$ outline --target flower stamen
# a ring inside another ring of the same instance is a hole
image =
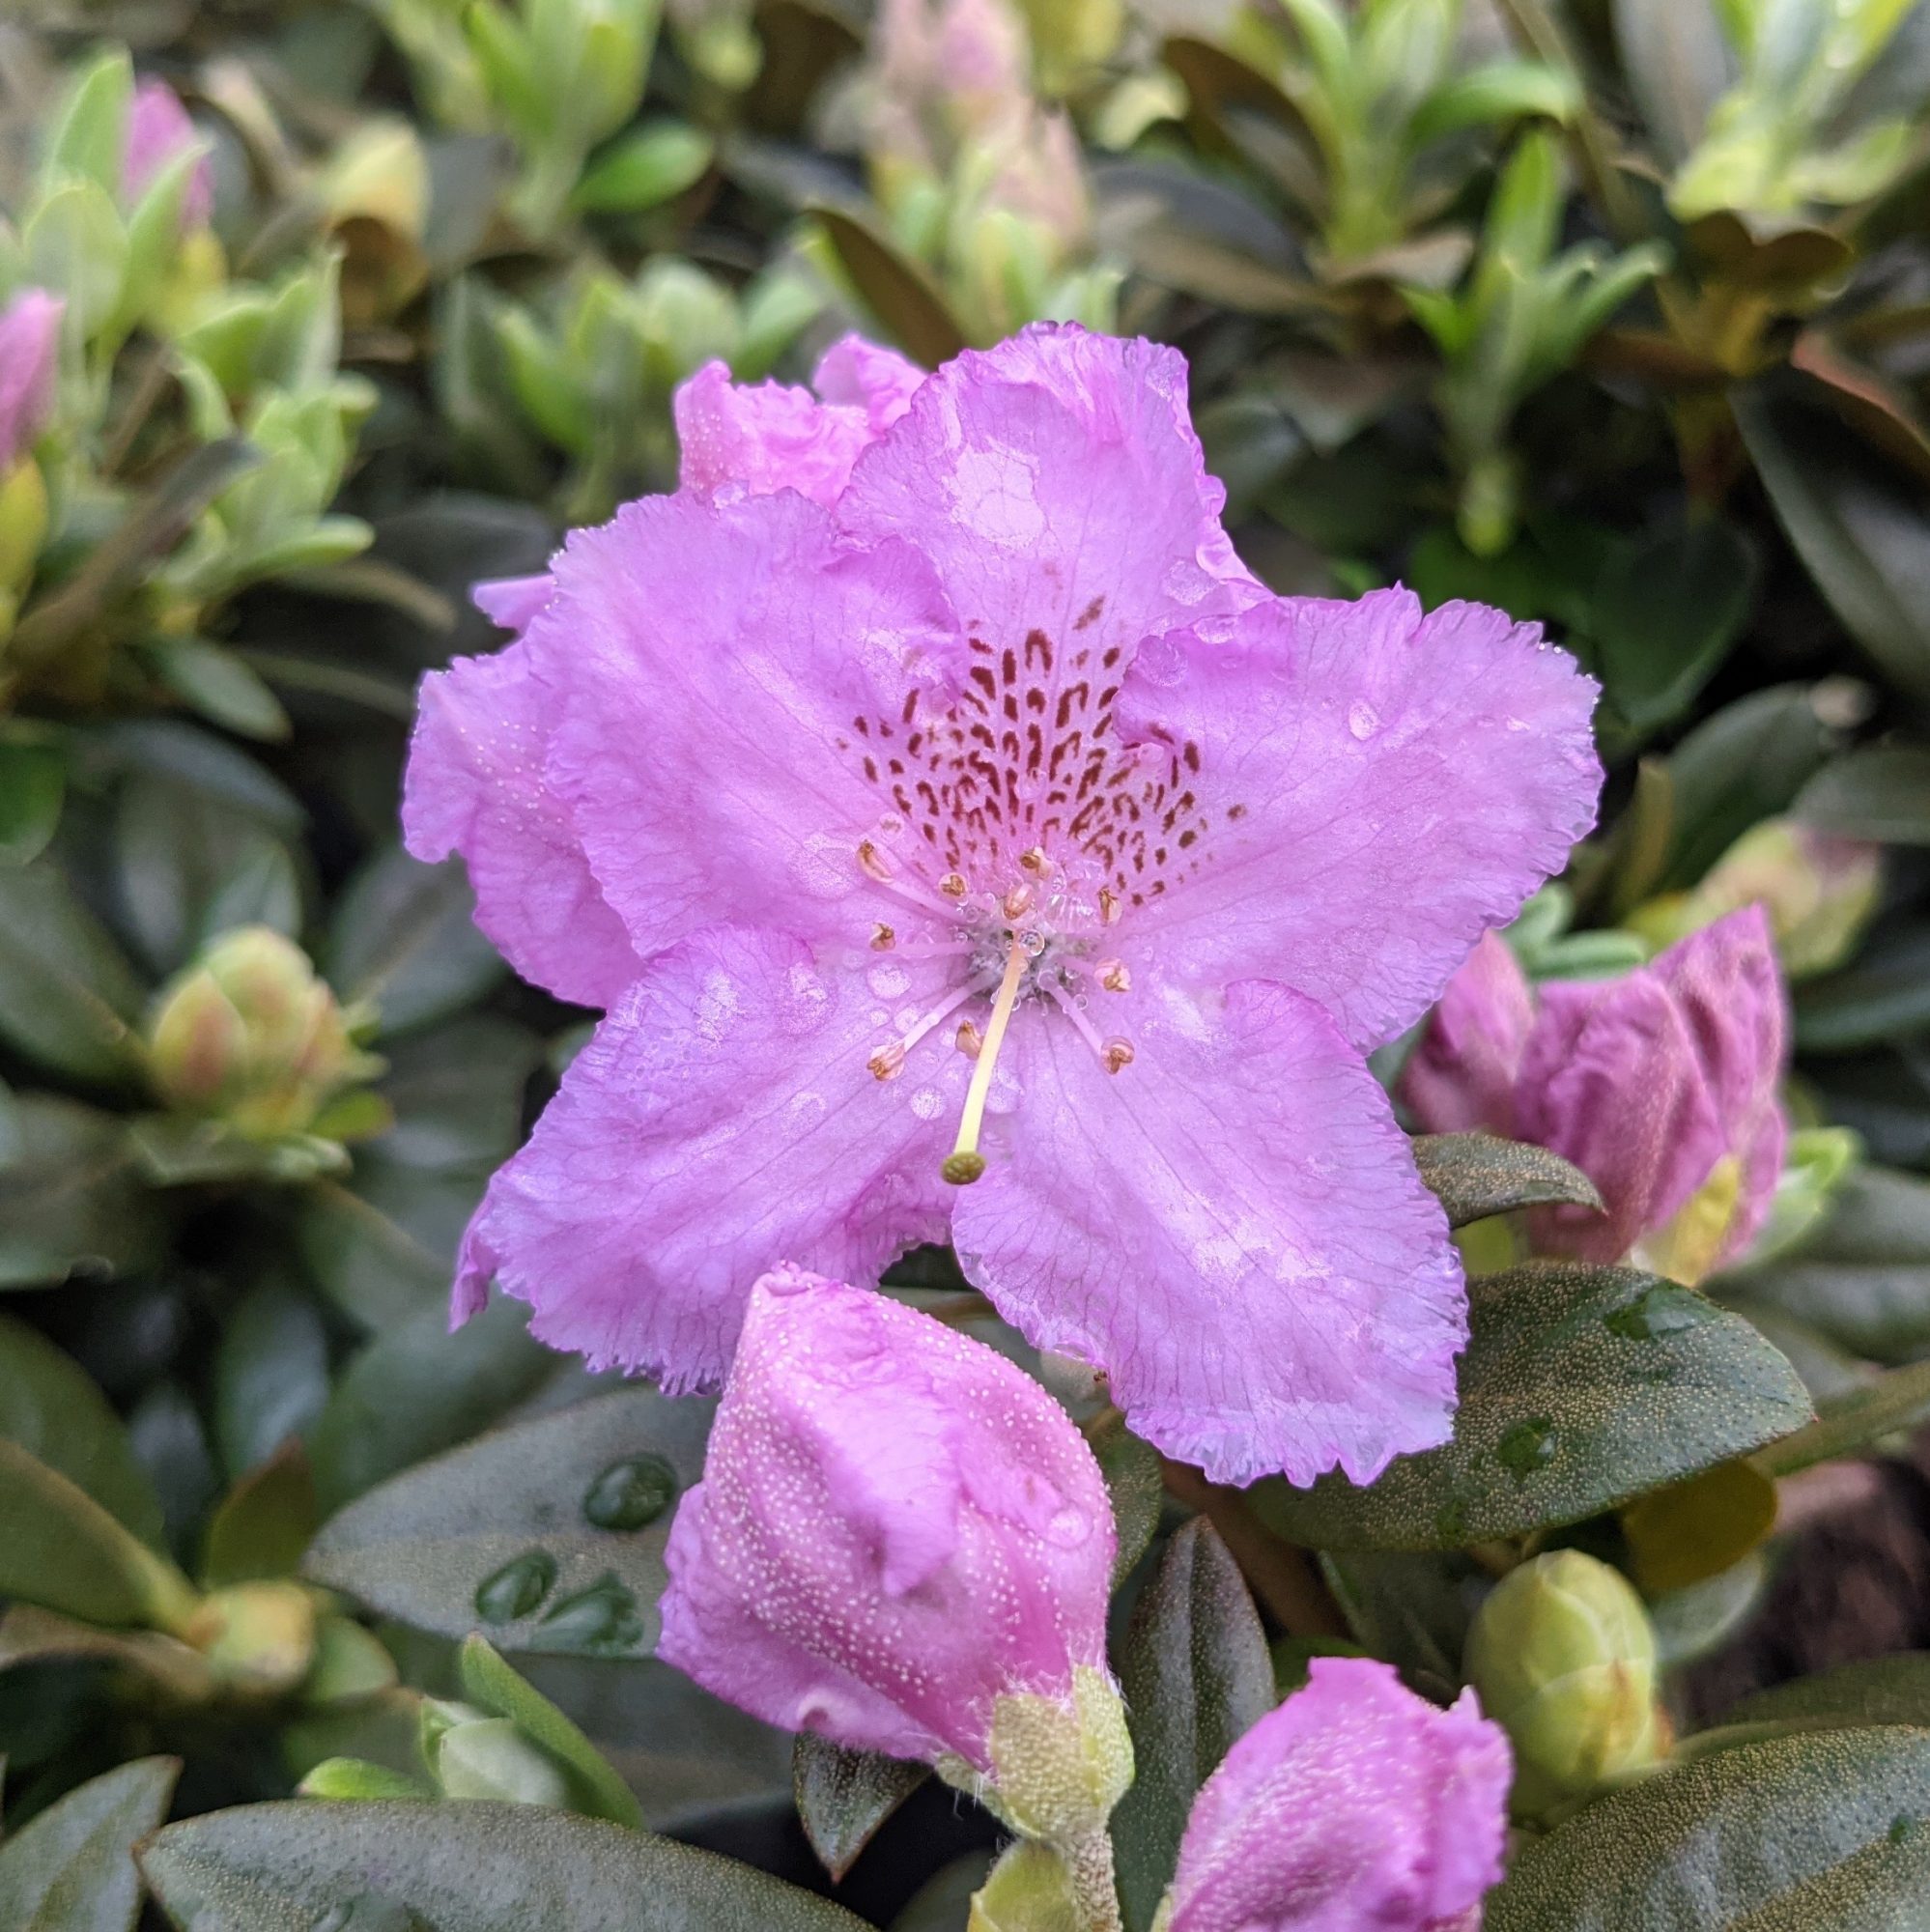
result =
[[[902,1070],[907,1055],[923,1037],[966,1001],[986,991],[992,983],[991,973],[985,972],[973,977],[923,1016],[904,1035],[875,1051],[866,1062],[869,1069],[880,1082],[894,1078]]]
[[[970,1184],[981,1177],[987,1163],[977,1149],[993,1071],[1030,958],[1022,939],[1012,939],[992,1011],[973,1071],[953,1150],[940,1168],[943,1179],[954,1185]]]
[[[1116,1074],[1132,1062],[1135,1051],[1130,1042],[1121,1037],[1101,1037],[1074,998],[1061,981],[1047,980],[1043,983],[1046,991],[1109,1072]]]

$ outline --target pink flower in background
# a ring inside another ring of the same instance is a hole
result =
[[[1308,1684],[1246,1731],[1200,1791],[1182,1838],[1162,1932],[1446,1932],[1478,1925],[1480,1897],[1500,1879],[1512,1762],[1505,1732],[1482,1717],[1472,1690],[1445,1712],[1405,1690],[1391,1666],[1363,1659],[1315,1658]]]
[[[704,1478],[681,1502],[666,1552],[669,1574],[658,1654],[713,1691],[779,1726],[816,1731],[845,1746],[931,1760],[950,1753],[987,1773],[994,1700],[1015,1690],[1070,1700],[1077,1667],[1105,1671],[1105,1615],[1116,1546],[1111,1506],[1095,1459],[1066,1414],[1036,1381],[992,1350],[878,1293],[781,1267],[752,1288],[738,1351],[708,1445]]]
[[[1447,1435],[1466,1316],[1458,1260],[1363,1052],[1418,1018],[1486,927],[1510,917],[1591,822],[1599,777],[1588,727],[1594,688],[1566,656],[1495,611],[1381,592],[1354,604],[1272,599],[1234,558],[1185,411],[1184,363],[1171,351],[1048,327],[947,365],[859,457],[835,502],[720,487],[637,502],[558,555],[552,593],[512,649],[427,681],[404,815],[417,856],[466,854],[485,926],[528,978],[610,1011],[524,1151],[497,1177],[465,1242],[457,1310],[479,1307],[491,1276],[534,1307],[533,1332],[600,1362],[647,1368],[673,1388],[718,1384],[728,1365],[751,1282],[781,1260],[865,1282],[912,1243],[951,1239],[968,1275],[1035,1344],[1099,1365],[1139,1433],[1222,1480],[1344,1467],[1356,1481]]]
[[[1538,1249],[1596,1262],[1635,1261],[1689,1282],[1745,1255],[1766,1217],[1780,1171],[1787,1125],[1776,1095],[1786,1054],[1785,1000],[1766,916],[1752,905],[1692,934],[1624,979],[1601,982],[1548,982],[1532,992],[1504,943],[1490,935],[1451,984],[1402,1077],[1400,1095],[1422,1126],[1435,1132],[1480,1127],[1549,1148],[1575,1162],[1597,1185],[1606,1212],[1569,1208],[1538,1210],[1533,1222]]]
[[[178,96],[165,82],[151,78],[140,83],[133,96],[123,162],[122,200],[130,209],[140,198],[156,175],[186,148],[199,144],[201,139]],[[181,208],[184,230],[205,226],[212,217],[213,194],[212,167],[205,156],[192,170]]]
[[[20,291],[0,312],[0,478],[4,476],[40,437],[51,411],[58,369],[59,329],[65,303],[41,288]]]

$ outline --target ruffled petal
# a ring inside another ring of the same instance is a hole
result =
[[[878,826],[889,797],[866,774],[883,771],[906,731],[908,707],[951,679],[961,645],[927,567],[910,547],[891,542],[863,553],[839,544],[823,510],[788,493],[735,500],[659,496],[628,505],[609,526],[574,534],[556,564],[556,593],[531,629],[572,666],[546,772],[564,799],[602,889],[644,955],[712,923],[765,924],[813,937],[834,930],[849,939],[900,910],[862,869],[859,845]]]
[[[549,572],[525,577],[485,581],[473,584],[470,593],[471,603],[496,624],[508,631],[520,634],[525,630],[553,593],[553,581]]]
[[[928,373],[894,351],[870,342],[856,334],[847,334],[824,353],[813,373],[812,385],[823,404],[862,406],[872,437],[880,436],[904,413]]]
[[[1509,945],[1492,931],[1486,933],[1446,988],[1401,1073],[1397,1094],[1423,1132],[1442,1133],[1483,1130],[1508,1137],[1516,1135],[1516,1088],[1523,1053],[1536,1017],[1533,993]]]
[[[906,537],[931,558],[959,619],[997,650],[1022,650],[1035,638],[1069,686],[1074,653],[1085,650],[1094,667],[1122,661],[1143,638],[1263,594],[1234,558],[1219,521],[1225,491],[1208,475],[1187,413],[1185,360],[1172,349],[1091,334],[1070,325],[1039,325],[988,352],[965,352],[923,383],[901,418],[860,458],[837,508],[840,524],[863,538]]]
[[[1372,1481],[1393,1456],[1437,1445],[1448,1435],[1467,1319],[1461,1268],[1439,1206],[1422,1185],[1383,1092],[1314,1001],[1277,983],[1241,981],[1205,1009],[1172,987],[1133,993],[1117,1009],[1136,1057],[1113,1076],[1069,1025],[1035,1010],[1022,1014],[1008,1043],[1018,1098],[989,1120],[986,1175],[959,1196],[953,1238],[967,1274],[1034,1343],[1099,1365],[1137,1433],[1217,1480],[1244,1483],[1275,1471],[1303,1486],[1338,1463],[1355,1482]]]
[[[1169,855],[1164,887],[1132,915],[1159,943],[1168,970],[1206,977],[1267,974],[1320,1000],[1363,1049],[1399,1034],[1433,1003],[1484,930],[1508,922],[1593,823],[1602,775],[1589,727],[1596,688],[1565,654],[1494,610],[1452,603],[1424,617],[1416,598],[1396,589],[1349,603],[1275,599],[1227,622],[1168,638],[1141,652],[1118,699],[1121,734],[1169,746],[1188,774],[1195,816],[1192,844]]]
[[[636,976],[640,963],[619,920],[603,897],[562,802],[545,779],[545,760],[558,707],[556,683],[539,641],[519,640],[494,656],[460,659],[423,680],[404,786],[402,820],[408,850],[430,863],[462,853],[476,898],[475,921],[523,977],[569,1002],[607,1007]]]
[[[654,957],[578,1056],[525,1148],[496,1175],[465,1246],[469,1292],[483,1269],[534,1309],[531,1333],[592,1363],[648,1370],[673,1391],[717,1385],[729,1363],[751,1285],[781,1259],[839,1279],[870,1281],[908,1245],[944,1238],[947,1189],[938,1175],[962,1095],[964,1061],[939,1041],[895,1080],[878,1082],[866,1064],[891,1024],[862,973],[825,969],[802,941],[778,933],[716,927]],[[901,995],[912,1002],[931,988],[910,983]]]

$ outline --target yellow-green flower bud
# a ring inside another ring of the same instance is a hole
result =
[[[195,1611],[183,1635],[205,1657],[216,1679],[232,1692],[257,1697],[277,1697],[294,1690],[309,1674],[316,1658],[317,1615],[314,1594],[295,1582],[269,1580],[237,1585],[212,1593]]]
[[[1668,1752],[1668,1727],[1656,1699],[1657,1651],[1653,1630],[1639,1596],[1617,1570],[1577,1550],[1562,1550],[1534,1559],[1506,1576],[1484,1603],[1470,1630],[1463,1673],[1477,1690],[1485,1713],[1507,1729],[1518,1758],[1512,1808],[1531,1818],[1660,1764]]]
[[[158,1095],[173,1108],[217,1120],[250,1138],[271,1139],[306,1129],[333,1094],[381,1071],[382,1062],[354,1045],[352,1022],[299,948],[268,927],[241,928],[220,937],[158,994],[147,1035],[151,1076]]]
[[[0,482],[0,590],[17,594],[30,583],[48,528],[48,501],[43,473],[32,457],[22,457]]]
[[[492,1717],[468,1705],[444,1700],[424,1706],[423,1754],[442,1795],[451,1799],[480,1799],[566,1808],[569,1785],[561,1766],[507,1719]]]
[[[1785,976],[1793,980],[1823,974],[1841,964],[1853,950],[1877,906],[1882,885],[1881,848],[1871,843],[1819,833],[1785,817],[1761,821],[1734,842],[1693,891],[1664,895],[1638,907],[1627,923],[1658,949],[1755,901],[1765,906]]]

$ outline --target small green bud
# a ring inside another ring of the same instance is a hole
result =
[[[1518,1758],[1512,1805],[1518,1814],[1533,1817],[1658,1765],[1668,1755],[1668,1727],[1656,1700],[1657,1646],[1645,1607],[1631,1584],[1612,1567],[1576,1550],[1561,1550],[1526,1562],[1501,1580],[1483,1605],[1469,1633],[1463,1672],[1480,1696],[1485,1713],[1507,1729]]]
[[[554,1807],[568,1806],[568,1782],[560,1766],[543,1749],[525,1736],[511,1719],[480,1717],[449,1724],[436,1739],[429,1761],[442,1794],[449,1799],[484,1799]]]
[[[0,482],[0,589],[14,594],[24,590],[31,581],[48,529],[48,500],[43,472],[31,457],[23,457]]]
[[[1122,1702],[1107,1674],[1088,1664],[1075,1667],[1070,1704],[1037,1693],[1007,1693],[996,1698],[989,1737],[993,1788],[984,1797],[995,1812],[1024,1836],[1064,1848],[1080,1846],[1104,1833],[1109,1815],[1133,1780],[1134,1759]]]
[[[419,1781],[387,1766],[349,1757],[333,1757],[317,1764],[303,1776],[296,1788],[298,1796],[311,1799],[344,1801],[412,1798],[419,1799],[429,1795]]]
[[[220,937],[158,994],[148,1031],[149,1066],[156,1091],[173,1108],[220,1121],[246,1137],[270,1140],[306,1129],[335,1094],[381,1071],[383,1063],[354,1045],[352,1022],[299,948],[268,927],[241,928]]]
[[[316,1658],[317,1621],[315,1599],[310,1590],[292,1582],[270,1580],[244,1583],[212,1593],[197,1608],[183,1634],[187,1642],[202,1653],[218,1682],[231,1691],[248,1697],[276,1697],[291,1691],[308,1676]]]

